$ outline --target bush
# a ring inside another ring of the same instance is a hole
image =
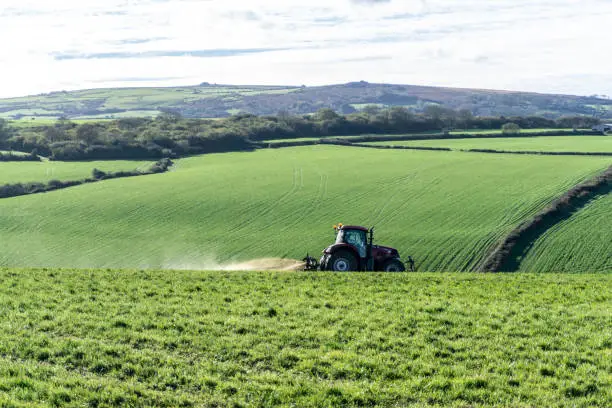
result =
[[[509,122],[511,123],[507,123],[502,126],[502,134],[507,135],[515,135],[520,134],[521,129],[520,126],[515,123]]]

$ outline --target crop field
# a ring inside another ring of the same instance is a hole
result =
[[[94,168],[105,171],[110,171],[133,170],[139,168],[144,168],[153,162],[139,161],[100,161],[78,162],[68,162],[48,161],[46,160],[41,162],[0,162],[0,185],[16,183],[37,182],[47,182],[51,180],[78,180],[90,177]]]
[[[334,239],[332,223],[375,225],[377,242],[398,248],[403,256],[413,255],[419,270],[442,271],[463,271],[475,267],[488,250],[509,231],[572,186],[609,166],[610,158],[584,157],[537,157],[436,152],[363,149],[332,146],[314,146],[209,155],[179,160],[173,170],[166,174],[106,181],[44,194],[0,200],[0,235],[4,243],[0,256],[0,265],[13,266],[216,269],[229,262],[271,257],[300,259],[308,252],[315,255]]]
[[[372,274],[113,271],[0,269],[0,406],[289,406],[312,407],[353,406],[417,406],[608,407],[611,400],[612,338],[608,329],[612,297],[612,275],[532,274],[493,275],[471,274]]]
[[[18,156],[23,156],[27,155],[27,153],[18,151],[10,150],[0,150],[0,154],[10,154]]]
[[[469,129],[465,130],[459,129],[458,130],[454,130],[449,133],[454,134],[463,134],[468,133],[472,134],[483,133],[497,133],[501,134],[503,129]],[[561,131],[559,132],[572,131],[572,129],[570,128],[563,129],[555,128],[536,128],[532,129],[523,129],[524,132],[537,133],[543,133]]]
[[[447,141],[454,142],[461,140],[474,140],[475,146],[477,142],[484,141],[486,142],[491,140],[491,138],[478,138],[479,134],[501,134],[501,130],[497,129],[473,129],[469,130],[461,130],[449,132],[452,135],[474,135],[474,139],[442,139],[418,141],[407,141],[401,140],[397,141],[375,142],[367,142],[365,143],[391,145],[403,145],[404,143],[420,145],[420,142],[424,142],[423,146],[447,147],[443,145],[438,146],[437,142],[442,143]],[[332,137],[335,139],[346,139],[350,140],[356,138],[362,138],[365,136],[390,136],[392,137],[434,135],[440,135],[440,132],[430,131],[428,132],[419,132],[407,134],[373,135],[336,136]],[[303,138],[266,140],[265,143],[300,141],[314,141],[322,139],[321,137],[305,137]],[[529,129],[528,131],[533,133],[558,131],[562,132],[567,131],[571,131],[571,129]],[[550,139],[562,136],[548,136],[549,140]],[[543,139],[546,137],[538,136]]]
[[[612,152],[612,137],[608,136],[538,136],[534,137],[504,138],[479,138],[457,139],[429,140],[407,141],[375,142],[369,144],[383,145],[406,146],[441,147],[445,147],[453,149],[490,149],[512,151],[542,151],[565,152]]]
[[[583,272],[589,270],[593,272],[598,271],[612,272],[612,195],[608,194],[591,203],[567,220],[553,227],[536,242],[521,264],[521,269],[532,271]]]

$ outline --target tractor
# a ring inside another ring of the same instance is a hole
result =
[[[351,271],[369,271],[402,272],[406,270],[406,266],[400,259],[397,249],[373,244],[374,228],[369,229],[361,226],[346,226],[339,224],[334,226],[336,237],[335,243],[327,247],[319,261],[308,255],[304,259],[305,269],[310,271],[317,270],[342,272]],[[414,260],[409,256],[407,261],[410,271],[414,271]]]

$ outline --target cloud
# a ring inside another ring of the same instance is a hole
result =
[[[609,79],[610,55],[605,53],[612,10],[612,2],[608,0],[495,0],[439,0],[426,2],[421,0],[337,0],[268,0],[254,3],[234,0],[3,0],[0,12],[0,36],[12,39],[4,43],[0,63],[0,97],[64,89],[110,86],[142,80],[142,85],[176,85],[204,82],[282,84],[323,84],[356,80],[469,87],[501,88],[593,94],[612,94],[612,83]]]
[[[202,50],[166,51],[162,50],[139,52],[117,52],[95,53],[57,53],[53,55],[54,59],[58,61],[66,60],[85,59],[122,59],[145,58],[170,57],[189,57],[204,58],[227,57],[247,54],[286,50],[282,48],[261,48],[259,49],[216,49]]]
[[[389,3],[392,1],[390,0],[351,0],[352,3],[360,4],[373,5],[385,3]]]

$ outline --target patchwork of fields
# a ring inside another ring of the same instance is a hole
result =
[[[0,255],[0,265],[11,266],[214,269],[222,263],[269,257],[302,258],[307,251],[314,255],[333,240],[332,223],[376,225],[378,242],[397,247],[402,255],[415,257],[419,271],[462,271],[474,268],[492,246],[514,227],[571,187],[608,167],[610,158],[584,157],[542,157],[468,154],[456,152],[393,151],[325,146],[307,147],[261,150],[255,152],[208,155],[179,160],[172,172],[161,175],[107,181],[44,194],[0,200],[0,235],[5,243]]]
[[[612,396],[610,351],[612,343],[608,327],[612,288],[612,275],[370,274],[196,272],[35,270],[0,270],[0,406],[42,405],[47,406],[289,406],[312,407],[353,406],[417,406],[608,407]]]
[[[403,146],[444,147],[454,149],[489,149],[511,151],[540,151],[563,152],[608,152],[612,153],[612,136],[536,136],[538,137],[504,138],[480,138],[458,139],[427,140],[380,142],[373,142],[369,144],[382,145]]]
[[[245,96],[285,94],[300,89],[295,87],[265,86],[188,86],[186,87],[160,88],[132,88],[96,89],[62,92],[41,95],[4,99],[0,99],[0,118],[24,117],[14,122],[19,126],[30,126],[32,122],[41,125],[65,115],[71,116],[71,120],[84,120],[129,117],[156,117],[160,112],[160,108],[168,108],[200,102],[207,99],[218,98],[229,100]]]

